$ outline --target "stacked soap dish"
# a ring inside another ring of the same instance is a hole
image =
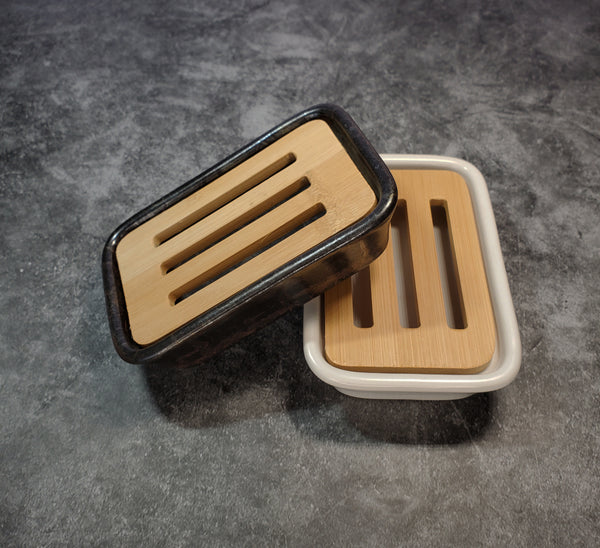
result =
[[[456,399],[475,393],[497,390],[511,382],[519,370],[521,354],[520,338],[487,187],[481,174],[473,165],[458,159],[432,156],[383,155],[398,187],[398,202],[390,228],[390,240],[384,253],[364,270],[304,305],[304,350],[307,363],[317,376],[346,394],[359,397],[389,399]]]
[[[386,247],[389,222],[396,204],[396,185],[387,167],[346,111],[334,105],[319,105],[303,111],[130,218],[112,233],[103,251],[103,273],[109,322],[115,347],[122,358],[133,363],[162,364],[179,367],[194,366],[297,305],[302,304],[372,262]]]
[[[520,365],[519,335],[490,200],[482,175],[472,165],[457,159],[429,156],[378,155],[349,115],[336,105],[317,105],[298,114],[130,218],[113,232],[103,250],[103,274],[109,323],[115,347],[123,359],[135,363],[193,367],[297,305],[305,304],[304,343],[306,359],[315,374],[348,395],[375,398],[450,399],[503,387],[515,377]]]

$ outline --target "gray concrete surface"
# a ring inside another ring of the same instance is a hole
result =
[[[186,546],[190,545],[375,546],[592,546],[600,544],[600,335],[600,5],[596,2],[388,2],[334,1],[89,2],[20,0],[2,2],[0,13],[0,306],[0,546]],[[489,184],[523,341],[523,367],[516,381],[504,390],[454,402],[375,402],[347,398],[313,377],[301,352],[301,310],[297,309],[190,373],[147,370],[121,362],[111,344],[104,308],[99,256],[106,237],[123,220],[296,111],[325,100],[345,106],[380,152],[445,154],[466,159],[480,168]]]

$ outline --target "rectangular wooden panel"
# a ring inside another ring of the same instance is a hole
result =
[[[375,193],[327,123],[321,120],[312,120],[300,126],[245,161],[125,235],[115,248],[132,337],[140,345],[150,344],[173,331],[368,214],[376,203]]]
[[[367,268],[368,275],[341,282],[324,294],[324,326],[325,354],[331,364],[340,368],[359,371],[396,372],[473,373],[483,369],[491,359],[495,348],[495,325],[472,205],[465,181],[456,172],[429,170],[392,170],[398,189],[398,206],[392,221],[390,241],[384,253]],[[353,290],[370,293],[370,302],[353,294]],[[372,318],[366,326],[363,317]]]

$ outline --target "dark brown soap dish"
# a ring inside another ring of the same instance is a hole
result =
[[[103,273],[108,314],[114,345],[122,358],[133,363],[164,363],[181,366],[193,365],[261,327],[295,305],[304,303],[370,263],[386,248],[389,224],[396,202],[396,187],[390,172],[349,115],[338,106],[320,105],[302,112],[132,217],[112,234],[103,251]]]

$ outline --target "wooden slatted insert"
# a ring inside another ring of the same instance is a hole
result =
[[[398,189],[399,202],[392,220],[389,244],[383,254],[362,273],[340,283],[324,294],[324,343],[326,357],[332,365],[349,370],[383,372],[472,373],[482,370],[491,359],[495,348],[495,325],[471,201],[466,183],[460,175],[450,171],[392,170]]]
[[[312,120],[300,126],[236,167],[127,234],[118,244],[116,252],[132,337],[140,345],[150,344],[180,327],[368,214],[377,202],[375,194],[327,123],[321,120]]]

